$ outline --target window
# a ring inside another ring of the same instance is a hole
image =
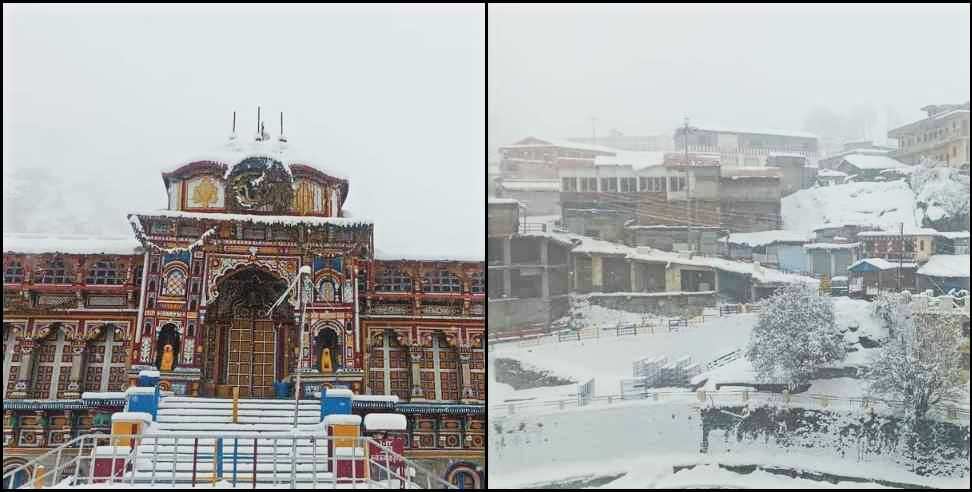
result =
[[[582,178],[583,185],[583,189],[580,191],[586,191],[593,192],[597,191],[597,187],[596,178]]]
[[[439,270],[434,272],[430,272],[425,275],[425,280],[423,288],[423,292],[446,292],[461,293],[461,283],[458,277],[453,273],[443,270]]]
[[[637,191],[636,188],[636,178],[620,178],[621,192],[633,192]]]
[[[4,272],[4,283],[22,283],[24,279],[24,269],[21,262],[18,260],[14,260],[8,264]]]
[[[65,264],[64,260],[61,258],[57,258],[50,261],[40,273],[40,279],[39,283],[46,284],[68,284],[72,283],[71,279],[69,275],[70,273]]]
[[[183,297],[186,293],[186,274],[180,269],[172,269],[165,277],[162,287],[161,295],[171,297]]]
[[[169,228],[168,224],[161,222],[152,222],[150,229],[151,234],[160,235],[169,234]]]
[[[599,191],[606,192],[618,192],[618,187],[617,178],[601,178],[601,190]]]
[[[115,262],[108,260],[97,261],[89,271],[85,283],[91,285],[119,285],[125,282],[125,274],[119,271]]]
[[[243,239],[250,240],[262,240],[266,239],[265,229],[261,227],[256,227],[254,228],[245,228],[243,232]]]
[[[577,178],[562,178],[562,187],[563,191],[577,191]]]
[[[641,177],[637,179],[639,179],[639,190],[643,192],[647,191],[651,191],[649,188],[649,178]]]
[[[483,274],[480,270],[479,272],[474,272],[471,276],[470,289],[471,293],[476,294],[480,294],[484,292]]]
[[[376,291],[385,292],[412,292],[412,282],[411,277],[398,270],[389,270],[385,269],[378,275],[376,283]]]

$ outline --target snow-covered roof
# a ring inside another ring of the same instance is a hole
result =
[[[815,243],[805,244],[803,248],[810,249],[851,249],[861,247],[859,242],[854,243]]]
[[[807,132],[787,130],[760,128],[746,128],[734,127],[723,125],[691,125],[700,130],[721,133],[748,134],[763,135],[773,135],[789,137],[808,138],[816,139],[819,138],[817,135]]]
[[[572,249],[571,253],[611,255],[626,255],[632,252],[634,249],[625,245],[584,236],[573,235],[582,242]]]
[[[816,279],[783,272],[752,263],[748,263],[707,256],[694,256],[690,258],[682,254],[657,250],[650,248],[640,247],[626,257],[638,261],[659,262],[690,266],[706,267],[729,272],[746,275],[751,275],[754,280],[759,283],[805,283],[810,284],[819,283]]]
[[[859,170],[878,170],[899,168],[908,166],[906,164],[884,155],[873,155],[851,154],[842,159]]]
[[[940,119],[948,117],[957,114],[967,114],[971,111],[968,109],[956,109],[944,112],[934,116],[933,119]]]
[[[810,238],[806,235],[802,233],[791,231],[775,230],[747,233],[734,233],[719,240],[722,241],[727,241],[734,244],[746,245],[752,247],[758,247],[783,242],[806,243]]]
[[[783,172],[782,168],[776,167],[727,167],[723,166],[721,169],[721,176],[724,178],[781,178]]]
[[[283,164],[286,171],[290,172],[290,165],[302,165],[309,166],[323,173],[338,179],[349,180],[347,176],[332,169],[321,169],[318,164],[326,161],[314,155],[309,155],[306,149],[297,148],[290,142],[281,142],[276,138],[257,141],[250,136],[241,135],[234,139],[210,151],[191,156],[187,159],[181,159],[180,164],[170,171],[163,172],[163,176],[171,174],[190,163],[199,162],[212,162],[223,163],[228,166],[227,173],[235,165],[249,157],[268,157],[279,161]]]
[[[130,421],[135,420],[144,422],[148,423],[152,422],[152,418],[151,414],[144,412],[119,412],[112,414],[111,418],[112,422],[121,421]]]
[[[510,198],[501,198],[489,197],[487,200],[488,205],[495,205],[514,204],[521,205],[521,202],[518,200]]]
[[[551,146],[571,149],[591,151],[604,152],[613,154],[617,152],[615,149],[601,146],[582,143],[571,142],[567,140],[530,137],[519,141],[530,140],[530,139],[546,143],[525,143],[527,144],[516,143],[498,147],[501,149],[515,149],[524,148],[547,147]]]
[[[131,255],[143,252],[142,246],[134,237],[128,236],[106,237],[96,237],[73,235],[4,233],[2,237],[2,248],[4,253],[38,254],[47,253],[86,254],[112,254]]]
[[[81,396],[82,399],[123,399],[127,396],[125,392],[83,392]]]
[[[382,250],[376,249],[374,259],[382,261],[408,261],[431,262],[485,262],[484,256],[469,256],[444,254],[440,255],[427,253],[416,254],[387,252]]]
[[[769,152],[767,156],[790,157],[802,158],[806,159],[807,158],[805,154],[798,153],[794,152]]]
[[[537,191],[560,192],[560,180],[556,179],[547,179],[513,180],[505,179],[496,183],[504,189],[514,191]]]
[[[331,414],[325,416],[321,423],[325,428],[329,425],[353,425],[357,426],[360,425],[362,419],[359,415],[347,414]],[[329,393],[335,390],[328,390]]]
[[[157,211],[133,212],[128,216],[149,217],[180,218],[206,220],[251,222],[256,224],[279,225],[296,225],[300,224],[313,225],[331,225],[349,227],[373,225],[371,221],[339,217],[291,216],[290,215],[282,216],[247,214],[193,212],[173,210],[155,210]]]
[[[397,395],[367,395],[355,394],[352,399],[355,401],[387,402],[397,403],[399,399]]]
[[[326,393],[328,397],[353,398],[354,394],[350,389],[342,388],[335,388],[333,389],[327,389]]]
[[[817,173],[817,177],[845,177],[848,175],[840,171],[833,170],[829,169],[820,169]]]
[[[864,231],[857,233],[858,237],[875,237],[896,236],[901,234],[901,229],[877,231]],[[906,235],[920,235],[937,236],[943,234],[936,230],[929,228],[905,228],[903,233]]]
[[[915,215],[915,195],[908,183],[899,180],[890,182],[873,182],[851,183],[800,190],[782,198],[781,209],[783,220],[783,229],[801,232],[809,234],[815,230],[849,225],[870,226],[885,229],[896,229],[904,222],[906,229],[918,227]]]
[[[917,270],[917,274],[936,277],[961,277],[968,278],[970,275],[970,255],[932,255],[922,267]]]
[[[897,262],[892,262],[882,258],[866,258],[857,261],[848,267],[848,271],[853,271],[858,265],[868,264],[880,270],[888,270],[897,269],[899,265]],[[901,268],[912,269],[918,266],[914,263],[901,263]]]
[[[141,377],[155,378],[159,378],[161,374],[158,370],[145,369],[139,371],[138,376]]]
[[[364,425],[367,430],[385,430],[402,431],[406,430],[407,424],[406,418],[403,414],[385,413],[369,413],[364,418]]]
[[[968,239],[970,236],[970,231],[954,231],[952,232],[938,232],[938,235],[950,239]]]
[[[615,151],[615,155],[611,156],[607,155],[600,155],[595,157],[595,166],[608,165],[629,165],[637,169],[662,165],[666,156],[664,151]]]

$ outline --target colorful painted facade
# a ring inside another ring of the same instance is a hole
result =
[[[162,389],[177,395],[229,398],[235,385],[243,398],[273,398],[276,383],[301,373],[303,396],[309,398],[322,387],[348,387],[357,394],[398,395],[395,409],[409,418],[406,456],[424,461],[447,474],[484,476],[485,411],[485,286],[483,261],[375,259],[372,223],[347,216],[342,209],[350,187],[347,180],[318,170],[306,162],[286,158],[285,143],[258,142],[244,152],[237,144],[226,157],[190,162],[162,175],[169,198],[168,209],[128,215],[137,239],[85,241],[59,238],[46,249],[44,239],[5,234],[3,334],[4,352],[4,459],[26,459],[81,433],[107,429],[107,415],[120,409],[122,402],[99,393],[121,391],[133,384],[139,370],[148,366],[161,369]],[[381,404],[356,401],[354,413],[366,414]],[[303,265],[312,267],[310,281],[292,283]],[[299,296],[306,296],[306,309],[301,313]],[[273,304],[287,291],[285,303]]]

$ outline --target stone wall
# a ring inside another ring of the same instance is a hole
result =
[[[701,314],[705,306],[716,306],[716,292],[685,294],[653,293],[649,294],[633,293],[629,295],[613,294],[591,294],[589,298],[591,303],[603,307],[635,313],[649,313],[663,316],[676,317],[694,317]]]

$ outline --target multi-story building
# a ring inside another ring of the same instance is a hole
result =
[[[520,216],[520,203],[511,199],[489,199],[488,204],[488,235],[487,239],[488,271],[488,327],[491,334],[509,333],[532,327],[547,327],[551,321],[567,314],[569,273],[568,251],[573,245],[570,241],[546,229],[546,224],[532,224],[523,222]]]
[[[890,155],[900,161],[913,165],[918,164],[923,156],[947,163],[950,167],[969,168],[969,102],[962,104],[931,105],[920,108],[927,113],[928,117],[888,131],[888,137],[898,140],[898,149]]]
[[[785,153],[805,156],[809,164],[815,166],[818,158],[818,136],[809,133],[780,130],[731,128],[712,126],[695,126],[689,130],[686,138],[684,127],[676,129],[674,135],[674,145],[677,150],[683,150],[687,144],[689,152],[711,152],[718,153],[723,166],[755,167],[765,165],[769,153]]]
[[[936,253],[936,244],[940,233],[932,229],[906,230],[904,234],[892,231],[866,231],[857,233],[857,238],[862,244],[863,258],[879,258],[896,261],[900,258],[905,262],[916,263],[924,263],[928,258]]]
[[[81,433],[107,430],[109,415],[120,410],[124,400],[104,396],[133,385],[141,368],[159,369],[161,390],[183,397],[229,397],[235,388],[247,399],[274,398],[274,383],[302,374],[301,397],[308,398],[325,387],[345,387],[359,394],[397,396],[399,403],[389,410],[405,414],[408,421],[406,455],[440,472],[466,462],[472,469],[485,467],[485,276],[483,261],[440,258],[375,258],[372,222],[347,216],[343,208],[350,182],[292,158],[286,144],[261,137],[249,147],[233,142],[226,151],[161,174],[169,197],[167,209],[128,214],[137,241],[48,238],[3,235],[4,461],[34,456]],[[362,415],[371,408],[358,401],[351,409]],[[298,272],[308,269],[311,278],[296,283]],[[303,315],[299,299],[308,299]]]
[[[523,204],[525,215],[559,215],[561,210],[560,203],[560,181],[556,179],[509,179],[499,178],[496,183],[495,196],[499,198],[509,198],[517,200]]]
[[[848,142],[843,145],[843,149],[839,152],[828,155],[822,158],[818,162],[818,166],[821,170],[825,169],[836,170],[837,166],[845,155],[889,155],[896,150],[894,147],[876,145],[868,141],[862,141],[860,142]]]
[[[645,136],[630,136],[624,135],[619,132],[611,132],[608,136],[594,137],[571,137],[567,139],[569,142],[582,144],[595,145],[626,151],[656,151],[661,152],[674,150],[670,134],[664,134]]]
[[[500,168],[501,177],[505,179],[529,179],[533,178],[550,179],[557,179],[559,171],[565,169],[589,167],[593,165],[595,157],[601,155],[614,155],[616,151],[608,148],[585,144],[556,140],[528,137],[509,145],[499,147],[501,155]]]
[[[844,173],[855,181],[874,181],[887,176],[885,172],[906,168],[906,165],[899,161],[886,155],[849,154],[840,158],[834,170]]]

